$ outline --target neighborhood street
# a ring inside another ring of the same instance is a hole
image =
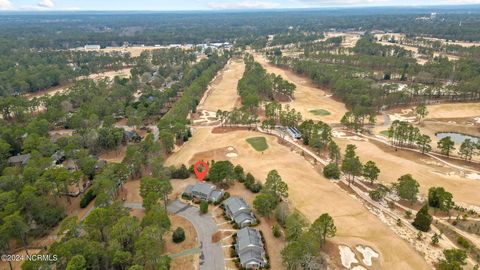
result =
[[[216,243],[212,243],[212,235],[217,232],[218,228],[212,216],[209,214],[200,215],[198,208],[185,204],[177,200],[170,203],[167,207],[167,209],[170,213],[178,215],[187,219],[193,224],[197,233],[201,250],[200,259],[200,270],[224,270],[225,268],[223,250],[220,242]]]

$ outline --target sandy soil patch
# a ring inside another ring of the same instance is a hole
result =
[[[231,146],[227,146],[229,147],[223,147],[207,151],[201,152],[196,153],[194,157],[192,157],[192,158],[188,164],[193,164],[198,161],[201,160],[209,161],[212,160],[224,160],[228,159],[232,161],[239,156],[239,153]],[[228,150],[232,148],[234,149],[232,150]]]
[[[140,179],[137,179],[133,180],[129,180],[124,184],[123,188],[120,192],[119,198],[126,202],[133,203],[143,203],[143,199],[140,195]]]
[[[99,73],[92,74],[87,77],[90,79],[102,79],[106,78],[111,80],[112,79],[117,76],[122,77],[129,77],[131,68],[126,68],[122,69],[114,71],[110,71]],[[80,79],[84,79],[84,77],[80,77]]]
[[[344,39],[341,45],[341,47],[349,48],[353,48],[361,37],[362,36],[358,33],[346,32],[326,32],[325,35],[325,39],[331,38],[333,37],[337,37],[341,36]]]
[[[30,100],[34,98],[39,98],[45,96],[52,96],[58,93],[62,93],[66,91],[74,84],[70,83],[67,84],[53,87],[33,93],[27,93],[23,95]],[[92,79],[101,79],[105,78],[112,79],[116,76],[130,76],[130,72],[131,68],[126,68],[116,71],[110,71],[92,74],[88,76],[82,76],[78,78],[79,80],[87,78]]]
[[[145,210],[143,209],[131,209],[130,212],[129,212],[132,217],[136,217],[139,221],[141,221],[145,215]]]
[[[211,83],[210,88],[207,93],[207,96],[203,103],[199,104],[199,109],[209,110],[215,112],[220,109],[223,110],[230,111],[238,105],[240,105],[240,98],[237,92],[237,86],[238,82],[242,77],[245,69],[245,65],[242,60],[237,59],[229,62],[222,71],[219,72],[215,80]]]
[[[24,96],[28,99],[30,100],[34,98],[39,98],[45,96],[53,96],[58,93],[62,93],[66,91],[68,88],[72,86],[72,84],[71,83],[63,85],[52,87],[47,89],[38,91],[33,93],[26,93]]]
[[[123,145],[117,149],[102,153],[99,157],[102,160],[104,160],[110,163],[121,163],[123,160],[126,154],[127,146]]]
[[[293,83],[297,86],[295,93],[295,98],[293,101],[283,104],[289,104],[291,108],[293,108],[301,113],[304,119],[320,120],[329,123],[339,123],[341,119],[347,110],[344,104],[333,99],[331,95],[326,91],[315,86],[308,78],[300,76],[289,70],[282,69],[269,64],[263,56],[256,54],[255,59],[270,73],[274,73],[283,77]],[[313,114],[311,110],[323,109],[328,111],[332,114],[323,116]]]
[[[259,132],[247,131],[237,131],[221,134],[212,134],[208,128],[198,130],[194,137],[166,160],[166,165],[175,165],[183,163],[191,163],[197,160],[197,153],[207,152],[224,147],[235,147],[239,154],[233,163],[242,165],[246,171],[251,172],[258,180],[264,180],[270,170],[277,169],[284,180],[289,186],[290,200],[296,208],[300,210],[309,220],[313,221],[323,213],[327,212],[331,214],[335,221],[337,228],[337,235],[333,242],[350,246],[362,245],[369,246],[380,253],[380,259],[372,264],[378,269],[378,263],[384,269],[428,269],[426,261],[405,242],[397,237],[387,226],[380,221],[357,201],[322,176],[319,169],[314,167],[298,154],[291,152],[289,148],[279,144],[276,137],[264,135],[270,147],[268,151],[263,154],[252,149],[244,139],[253,136],[259,136]]]

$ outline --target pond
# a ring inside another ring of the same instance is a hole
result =
[[[479,142],[480,140],[480,138],[478,137],[473,136],[460,133],[450,132],[438,132],[440,133],[436,133],[436,137],[440,139],[450,136],[451,138],[455,143],[456,144],[460,144],[464,142],[466,138],[467,139],[471,139],[474,142]]]

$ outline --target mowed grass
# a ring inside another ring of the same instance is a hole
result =
[[[255,149],[255,150],[260,152],[264,151],[268,149],[268,145],[265,137],[252,137],[245,140]]]
[[[331,114],[329,111],[322,109],[313,109],[315,110],[310,110],[309,112],[317,116],[327,116]]]
[[[389,137],[389,131],[388,130],[384,130],[380,132],[380,134],[386,137]]]

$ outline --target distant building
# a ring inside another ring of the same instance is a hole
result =
[[[85,44],[84,49],[88,51],[89,50],[100,50],[101,48],[101,46],[99,45],[86,45]]]
[[[247,227],[242,229],[237,232],[237,239],[235,245],[235,249],[239,257],[241,266],[248,269],[257,269],[266,266],[267,262],[265,254],[265,251],[260,232],[251,228]]]
[[[191,197],[195,199],[203,200],[211,202],[219,202],[223,196],[225,191],[217,189],[214,185],[206,183],[197,183],[194,185],[188,185],[185,190],[183,194],[184,194]]]
[[[29,160],[31,156],[30,154],[24,154],[26,155],[21,155],[13,156],[8,159],[8,164],[11,166],[25,166],[27,165]]]
[[[236,197],[231,197],[225,200],[223,204],[225,209],[226,214],[241,228],[248,226],[256,222],[256,219],[253,214],[250,208],[247,204],[242,198]]]

